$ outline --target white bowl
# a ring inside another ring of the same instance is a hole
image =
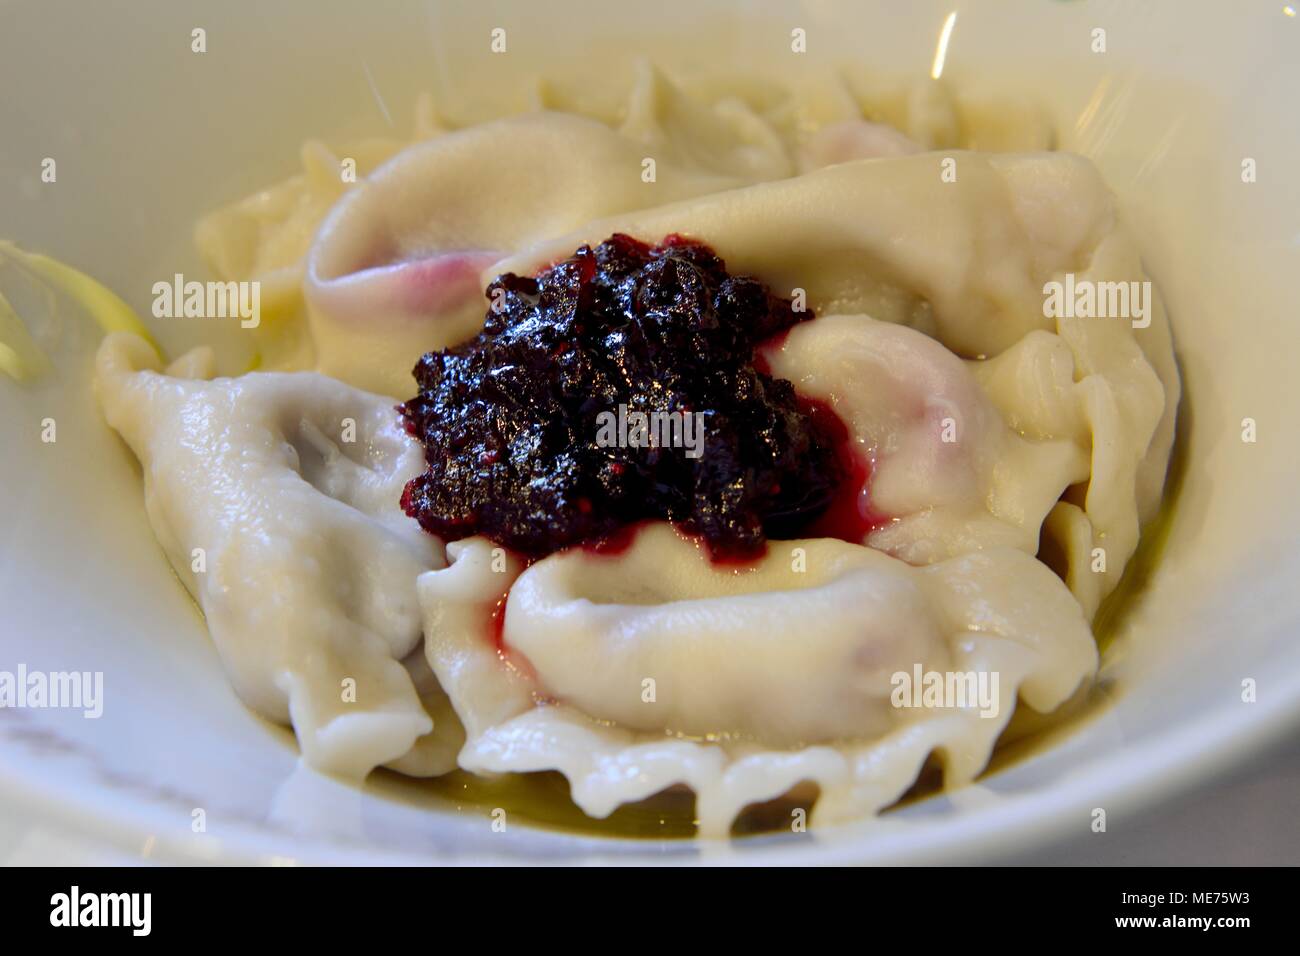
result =
[[[200,213],[294,171],[301,139],[404,131],[416,93],[431,88],[448,114],[523,106],[527,77],[541,70],[563,78],[623,67],[631,49],[648,53],[671,70],[744,68],[777,78],[848,57],[869,62],[883,73],[928,74],[945,17],[957,10],[944,70],[950,83],[1033,94],[1057,119],[1063,146],[1092,156],[1119,194],[1169,306],[1186,392],[1180,418],[1181,483],[1165,543],[1107,648],[1096,706],[978,784],[845,827],[723,844],[602,839],[512,825],[507,832],[386,778],[355,790],[300,770],[292,736],[253,717],[231,693],[198,613],[170,571],[145,519],[137,465],[105,426],[88,394],[86,346],[48,382],[26,390],[0,378],[0,669],[103,671],[106,707],[98,721],[60,710],[0,710],[0,802],[138,853],[184,860],[921,862],[982,860],[1090,826],[1094,807],[1122,816],[1210,774],[1295,727],[1300,710],[1300,508],[1295,503],[1297,398],[1291,288],[1300,271],[1294,91],[1300,87],[1300,18],[1281,4],[1021,2],[751,4],[743,16],[701,16],[696,4],[667,0],[610,14],[599,4],[563,4],[544,15],[529,4],[367,6],[348,2],[196,6],[152,0],[125,7],[8,3],[0,43],[0,232],[88,270],[147,315],[152,283],[178,272],[202,274],[189,234]],[[194,332],[158,319],[158,337],[174,349]],[[510,52],[488,59],[489,29],[506,27]],[[804,59],[789,52],[792,28],[808,31]],[[40,182],[43,158],[57,159],[57,183]],[[57,442],[39,440],[45,417],[57,419]],[[191,52],[193,29],[206,29],[207,53]],[[1242,419],[1257,421],[1258,441],[1242,441]],[[1242,182],[1244,159],[1255,159],[1259,181]],[[1106,30],[1106,53],[1092,52],[1094,28]],[[193,834],[194,810],[203,809],[207,831]],[[1257,682],[1255,702],[1242,700],[1245,680]]]

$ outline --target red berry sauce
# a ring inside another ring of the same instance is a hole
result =
[[[773,377],[756,364],[755,347],[809,318],[752,277],[728,275],[723,261],[706,245],[674,234],[653,247],[626,235],[615,235],[529,277],[506,273],[489,285],[485,329],[468,343],[422,356],[414,371],[420,392],[401,406],[408,430],[426,446],[427,470],[405,486],[401,507],[427,530],[449,541],[480,534],[532,560],[580,543],[607,554],[627,545],[636,524],[662,519],[703,540],[716,560],[748,560],[764,552],[767,538],[799,538],[828,521],[839,536],[862,540],[839,502],[848,495],[853,508],[868,476],[857,456],[847,454],[846,430],[831,410],[798,400],[791,382]],[[616,414],[620,406],[630,412],[699,415],[704,443],[697,458],[673,444],[648,447],[598,441],[602,413]]]

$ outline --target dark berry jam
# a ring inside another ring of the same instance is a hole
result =
[[[451,541],[479,533],[528,557],[540,557],[575,544],[617,540],[620,531],[647,519],[667,520],[702,538],[718,559],[760,555],[768,537],[794,537],[824,513],[846,475],[831,428],[798,403],[792,384],[755,368],[755,346],[813,315],[798,312],[754,278],[728,275],[723,260],[704,244],[673,235],[653,247],[625,235],[614,235],[594,249],[587,246],[534,277],[504,274],[489,285],[485,328],[475,339],[454,348],[423,355],[414,370],[420,393],[401,406],[409,431],[425,444],[428,469],[405,488],[401,506],[427,530]]]

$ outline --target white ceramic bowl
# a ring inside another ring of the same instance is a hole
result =
[[[86,347],[39,388],[0,384],[0,669],[103,671],[106,707],[99,721],[58,710],[0,710],[0,802],[137,853],[187,860],[916,862],[978,860],[1088,827],[1094,807],[1125,816],[1293,729],[1300,713],[1300,510],[1295,499],[1299,410],[1292,289],[1300,272],[1295,91],[1300,88],[1300,18],[1279,3],[1092,2],[748,4],[742,15],[671,0],[603,13],[604,4],[486,4],[226,3],[217,7],[151,0],[126,5],[6,3],[0,48],[0,233],[85,268],[147,315],[151,284],[178,271],[201,274],[189,231],[200,213],[293,171],[300,140],[404,129],[416,93],[433,89],[443,110],[519,107],[532,73],[572,76],[620,67],[630,51],[645,51],[672,70],[744,68],[779,76],[853,57],[895,74],[928,74],[943,20],[957,10],[944,71],[950,83],[1033,93],[1057,118],[1063,147],[1091,155],[1120,195],[1169,307],[1187,394],[1179,417],[1184,473],[1165,547],[1104,658],[1102,689],[1094,712],[975,786],[841,828],[722,844],[614,841],[515,826],[496,834],[481,816],[403,795],[385,781],[355,791],[300,770],[291,734],[255,719],[231,693],[199,616],[154,543],[143,510],[137,465],[101,421],[87,390]],[[488,30],[507,27],[511,52],[489,61]],[[808,31],[805,60],[788,52],[794,26]],[[156,328],[165,345],[178,346],[189,333],[163,323]],[[57,159],[57,183],[39,181],[44,157]],[[40,442],[40,421],[58,421],[57,442]],[[207,53],[191,53],[191,30],[206,29]],[[1242,419],[1257,421],[1258,441],[1242,442]],[[1106,30],[1106,53],[1092,52],[1094,28]],[[1257,182],[1242,182],[1244,159],[1256,160]],[[205,811],[206,833],[191,832],[195,809]],[[1256,701],[1243,702],[1244,680],[1257,682]]]

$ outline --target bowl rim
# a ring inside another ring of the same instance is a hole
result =
[[[1004,797],[992,804],[963,810],[958,816],[900,832],[874,826],[890,815],[814,831],[812,842],[772,834],[737,840],[702,839],[677,841],[699,852],[666,856],[660,850],[665,841],[597,837],[530,828],[560,839],[596,841],[587,855],[550,861],[504,853],[446,857],[276,832],[236,822],[221,839],[168,835],[149,823],[147,803],[103,787],[93,792],[98,800],[32,782],[0,754],[0,801],[11,801],[30,811],[38,824],[58,824],[82,837],[138,854],[142,862],[248,865],[289,862],[310,865],[520,865],[558,863],[593,863],[605,865],[866,865],[978,864],[1043,847],[1068,832],[1070,821],[1084,821],[1078,793],[1088,792],[1088,805],[1122,804],[1126,816],[1208,780],[1212,771],[1227,771],[1280,741],[1289,729],[1300,724],[1300,672],[1299,668],[1250,707],[1207,710],[1172,733],[1156,734],[1125,748],[1119,760],[1096,760],[1079,772],[1039,790]],[[975,782],[996,779],[1003,769]]]

